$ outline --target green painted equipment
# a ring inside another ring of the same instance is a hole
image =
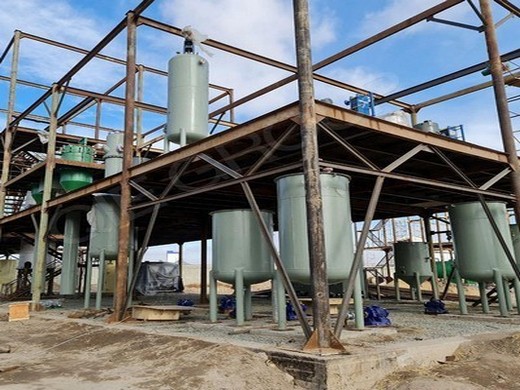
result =
[[[514,254],[517,264],[519,264],[520,266],[520,230],[518,226],[519,225],[513,224],[509,226],[511,227],[510,228],[512,239],[514,250]]]
[[[432,277],[432,273],[430,265],[428,246],[426,242],[396,242],[394,245],[395,271],[396,276],[411,286],[418,288],[416,281],[416,274],[420,283],[425,281]]]
[[[462,278],[474,280],[478,282],[494,282],[494,269],[501,273],[503,279],[513,279],[515,275],[506,255],[479,201],[470,203],[463,203],[451,206],[449,210],[449,215],[452,228],[456,254],[455,263],[459,273]],[[513,244],[510,232],[505,202],[487,202],[496,223],[509,249],[513,253]]]
[[[322,173],[320,176],[323,206],[323,216],[328,282],[332,284],[344,281],[348,278],[354,254],[353,237],[349,191],[349,177],[345,175],[328,173]],[[310,284],[310,273],[307,232],[307,218],[304,179],[303,174],[298,173],[283,176],[276,179],[278,203],[278,217],[280,248],[281,257],[291,281],[295,281],[304,284]]]
[[[453,260],[447,260],[449,261],[444,261],[444,263],[446,271],[446,277],[449,277],[453,269],[454,264]],[[442,261],[438,261],[434,264],[436,264],[436,270],[437,276],[438,278],[442,278],[444,277],[443,270]]]
[[[212,266],[214,279],[233,284],[235,280],[235,271],[241,268],[245,287],[271,279],[274,271],[272,259],[269,248],[261,233],[260,228],[253,212],[247,209],[239,209],[235,210],[222,210],[211,213],[212,219]],[[272,232],[272,212],[262,212],[263,220]]]
[[[89,256],[97,258],[101,256],[103,250],[105,259],[116,259],[118,254],[119,232],[120,206],[120,195],[104,194],[94,194],[94,202],[91,210],[87,215],[87,220],[91,226],[89,246]]]
[[[60,185],[66,192],[70,192],[88,185],[93,182],[92,173],[80,168],[64,168],[60,170]],[[94,161],[95,151],[92,147],[87,145],[86,139],[82,139],[79,144],[73,144],[65,145],[62,149],[61,156],[63,160],[83,162],[90,163]]]
[[[40,182],[36,183],[31,186],[31,194],[34,200],[37,204],[42,204],[43,198],[44,182],[42,179]],[[52,185],[51,194],[51,198],[55,197],[58,192],[60,192],[61,188],[60,184],[56,177],[54,177]]]

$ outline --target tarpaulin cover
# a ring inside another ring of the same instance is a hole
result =
[[[139,294],[147,296],[152,296],[160,293],[179,292],[183,290],[180,279],[178,263],[162,262],[143,262],[140,268],[136,284],[135,289]]]

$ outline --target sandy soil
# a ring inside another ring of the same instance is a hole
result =
[[[270,362],[265,354],[252,352],[239,347],[171,336],[157,335],[90,325],[70,320],[59,321],[34,317],[26,322],[0,322],[0,348],[10,347],[12,352],[0,354],[0,388],[22,390],[50,389],[54,390],[129,389],[249,389],[253,390],[268,389],[298,389],[293,383],[293,378],[279,369]]]
[[[486,389],[500,389],[509,390],[520,389],[520,334],[506,337],[502,337],[495,335],[485,335],[475,336],[473,340],[461,346],[453,356],[448,357],[447,361],[429,369],[415,369],[396,372],[378,384],[377,389],[394,390],[463,390]]]

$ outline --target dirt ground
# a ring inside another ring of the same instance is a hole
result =
[[[161,335],[154,335],[137,332],[83,324],[73,320],[61,321],[32,318],[25,322],[0,322],[0,348],[10,347],[11,353],[0,353],[0,385],[1,389],[26,390],[67,390],[164,389],[249,389],[253,390],[268,389],[298,389],[293,383],[293,378],[279,369],[270,362],[265,354],[252,352],[242,348],[225,344],[210,343],[198,340]]]
[[[463,345],[445,362],[440,362],[437,366],[427,369],[415,369],[396,372],[378,384],[377,389],[383,390],[465,390],[488,389],[500,389],[509,390],[520,389],[520,333],[506,337],[502,337],[494,335],[485,335],[475,336],[473,340]]]
[[[289,390],[302,389],[295,385],[292,377],[275,366],[264,353],[259,353],[223,341],[213,342],[132,329],[91,322],[86,320],[63,317],[46,317],[44,313],[32,315],[29,321],[9,322],[0,317],[0,389],[19,390],[85,390],[146,389],[163,390],[206,389],[261,390],[270,389]],[[393,373],[373,387],[380,390],[425,390],[520,389],[520,333],[508,336],[486,335],[475,336],[444,361],[430,368],[410,369]]]

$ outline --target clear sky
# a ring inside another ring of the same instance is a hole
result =
[[[388,94],[486,60],[487,56],[483,33],[430,22],[423,22],[414,27],[323,69],[318,72],[381,94]],[[211,38],[294,64],[294,44],[291,0],[156,0],[144,15],[181,27],[190,25]],[[136,0],[3,0],[0,16],[0,51],[5,47],[15,29],[90,49],[124,17],[125,12],[140,3]],[[316,62],[442,1],[436,0],[311,0],[313,58]],[[464,124],[467,141],[502,150],[492,92],[487,90],[422,110],[419,116],[420,120],[432,119],[442,126]],[[287,76],[286,72],[232,57],[225,53],[210,49],[213,53],[210,61],[210,82],[233,88],[238,98]],[[57,80],[80,59],[80,55],[23,40],[20,78],[49,84]],[[182,41],[178,38],[143,27],[138,29],[138,63],[144,63],[166,70],[168,59],[182,48]],[[124,76],[124,68],[95,61],[73,79],[73,85],[100,92]],[[295,100],[297,87],[294,83],[245,106],[237,112],[240,122]],[[490,80],[479,73],[446,85],[440,86],[402,99],[407,102],[415,103]],[[500,51],[504,53],[520,48],[520,20],[512,17],[498,29]],[[145,101],[164,106],[167,100],[164,81],[151,76],[145,79]],[[480,22],[466,1],[437,17],[475,25]],[[331,97],[338,106],[351,94],[316,84],[316,98]],[[19,87],[16,110],[24,110],[41,92]],[[103,52],[123,59],[125,54],[125,37],[124,33]],[[121,126],[121,108],[112,107],[104,114],[103,123],[108,126]],[[6,108],[7,83],[0,83],[0,108]],[[507,12],[494,4],[495,20],[507,17]],[[8,76],[9,59],[0,65],[0,75]],[[150,116],[145,118],[149,127],[159,123],[162,118]],[[188,248],[188,260],[198,261],[196,250]],[[149,252],[151,257],[165,257],[165,250]],[[86,112],[81,119],[93,120],[93,112]],[[378,107],[378,115],[396,108]],[[115,92],[123,97],[123,88]],[[512,0],[513,4],[520,5],[520,0]],[[510,66],[520,65],[519,59]],[[0,122],[6,122],[0,113]],[[75,103],[73,98],[65,104]],[[45,114],[43,108],[36,113]]]

